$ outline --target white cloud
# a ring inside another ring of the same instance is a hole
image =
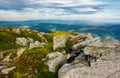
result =
[[[111,4],[108,2],[96,2],[92,0],[13,0],[13,2],[10,0],[0,0],[0,20],[29,20],[46,19],[54,19],[71,20],[82,20],[103,21],[117,21],[115,20],[119,21],[120,20],[119,17],[111,16],[111,15],[115,13],[109,14],[112,12],[108,11],[106,13],[105,9],[106,11],[106,5]],[[107,9],[111,9],[109,8],[107,8]],[[108,18],[110,19],[107,19]]]

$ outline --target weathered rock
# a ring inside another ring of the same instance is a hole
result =
[[[19,38],[16,38],[16,43],[23,46],[29,46],[30,42],[30,41],[23,37]]]
[[[38,33],[37,35],[41,38],[42,42],[48,42],[46,38],[43,36],[45,33]]]
[[[54,50],[60,47],[65,47],[66,41],[67,41],[67,37],[65,36],[55,36],[53,39],[53,50]]]
[[[0,71],[3,67],[5,66],[0,66]]]
[[[0,28],[0,31],[10,32],[17,33],[17,34],[21,33],[21,28]]]
[[[112,49],[112,48],[107,50],[107,51],[102,53],[101,58],[103,60],[109,60],[116,59],[120,59],[120,47],[119,47]]]
[[[17,53],[17,57],[20,57],[26,49],[27,48],[24,48],[20,49]]]
[[[10,58],[12,54],[7,55],[9,56],[5,56],[7,57],[3,59],[3,62],[8,62],[13,60],[11,59]]]
[[[76,40],[74,41],[80,42],[84,41],[87,37],[85,34],[80,34],[76,36],[72,36],[71,40]]]
[[[27,38],[21,37],[23,38],[16,38],[16,43],[23,46],[29,46],[29,49],[31,49],[35,47],[41,47],[46,43],[42,42],[41,43],[38,41],[33,42],[35,41],[31,38]]]
[[[11,67],[9,68],[8,68],[1,70],[1,73],[4,74],[10,74],[8,73],[12,71],[17,67]]]
[[[112,78],[110,77],[114,78],[112,77],[117,78],[119,78],[120,72],[119,74],[120,70],[120,59],[115,60],[103,61],[101,61],[103,60],[95,62],[94,62],[91,67],[80,64],[82,63],[72,64],[64,64],[60,70],[59,70],[58,74],[58,78]],[[115,76],[116,72],[118,72],[117,75],[116,74]]]
[[[90,46],[91,43],[93,47],[93,43],[94,45],[98,45],[94,42],[99,41],[101,40],[99,39],[101,38],[97,37],[95,38],[81,42],[82,43],[78,43],[72,46],[72,49],[76,50],[80,47],[78,46]],[[100,46],[101,46],[101,45],[100,44]]]
[[[42,42],[40,43],[39,41],[35,41],[35,43],[30,43],[29,49],[31,49],[35,47],[44,47],[42,46],[46,43]]]
[[[27,38],[30,43],[34,43],[34,40],[31,38],[29,37]]]
[[[89,34],[86,34],[86,36],[88,40],[93,39],[93,35],[92,37],[91,33],[87,33]]]
[[[120,54],[120,47],[113,48],[107,47],[101,47],[91,46],[87,46],[89,47],[85,47],[84,50],[83,50],[86,55],[88,55],[93,56],[99,58],[97,57],[101,58],[100,57],[103,59],[112,59],[119,58]]]
[[[87,45],[89,46],[93,46],[102,47],[103,45],[103,43],[99,40],[95,41],[92,43]]]
[[[70,53],[68,57],[70,57],[70,62],[65,63],[60,69],[58,73],[58,77],[61,78],[119,78],[120,76],[120,46],[119,41],[111,41],[107,42],[109,41],[103,43],[101,42],[99,37],[95,38],[92,38],[89,34],[89,38],[84,41],[79,43],[72,46],[72,50],[71,55]],[[68,60],[69,62],[69,59]]]
[[[0,52],[0,59],[4,58],[3,57],[4,52]]]
[[[12,32],[19,34],[21,33],[21,28],[12,28]]]
[[[47,57],[49,60],[47,62],[48,68],[49,66],[49,71],[53,72],[57,72],[55,71],[57,70],[59,65],[63,62],[64,62],[66,57],[65,56],[65,55],[59,52],[54,52],[49,54],[48,53]]]
[[[103,42],[103,46],[105,47],[114,48],[120,45],[120,42],[117,40],[112,40],[114,41],[109,41]]]

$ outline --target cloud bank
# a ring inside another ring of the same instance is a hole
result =
[[[104,18],[110,17],[108,18],[113,17],[109,20],[119,19],[118,16],[117,16],[113,18],[114,14],[109,14],[110,10],[111,12],[110,8],[106,8],[112,4],[110,2],[106,2],[100,1],[99,2],[94,0],[11,0],[0,0],[0,20],[28,20],[45,19],[59,19],[64,20],[62,19],[68,20],[66,19],[73,20],[91,20],[95,21],[96,20],[103,20],[100,15],[105,16],[104,14],[106,14],[108,15]],[[118,20],[117,20],[118,22],[120,21]],[[117,4],[119,4],[118,2]]]

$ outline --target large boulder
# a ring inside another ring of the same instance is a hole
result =
[[[65,61],[65,57],[66,58],[64,54],[59,52],[55,52],[51,53],[47,55],[47,60],[48,58],[47,64],[49,68],[49,71],[54,72],[56,72],[60,64]]]
[[[108,59],[109,58],[113,59],[111,58],[118,58],[119,56],[115,54],[119,54],[120,52],[120,47],[113,48],[105,47],[101,47],[91,46],[87,46],[89,47],[85,47],[84,50],[83,50],[86,55],[94,56],[95,57],[99,57],[97,58],[102,57],[103,57],[103,56],[107,58]]]
[[[87,40],[80,43],[73,45],[72,50],[71,57],[69,59],[70,62],[65,63],[60,69],[58,73],[58,77],[61,78],[119,78],[120,76],[120,46],[118,41],[105,42],[101,44],[103,45],[97,46],[99,45],[93,45],[93,43],[96,43],[97,40],[99,43],[100,39],[97,37],[98,38],[85,39]],[[80,48],[78,47],[83,46],[85,47]],[[106,42],[106,46],[105,44]]]
[[[76,36],[72,36],[71,39],[72,40],[76,40],[74,41],[80,42],[84,41],[87,37],[85,34],[80,34]]]
[[[80,42],[84,42],[82,41],[93,39],[93,35],[92,37],[91,33],[87,33],[89,34],[80,34],[76,36],[72,36],[71,39],[72,40],[74,40],[80,43]]]
[[[98,37],[94,38],[88,39],[82,42],[76,44],[72,46],[72,49],[76,50],[81,46],[102,46],[102,42],[101,44],[100,39],[101,38]]]
[[[103,61],[99,60],[101,61],[98,60],[97,62],[93,63],[91,67],[87,66],[84,65],[80,63],[74,64],[64,64],[60,70],[59,70],[58,74],[58,78],[119,78],[120,76],[120,59],[114,59],[116,60]]]
[[[65,47],[66,41],[67,41],[67,37],[65,36],[55,36],[53,39],[53,50],[54,50],[61,47]]]

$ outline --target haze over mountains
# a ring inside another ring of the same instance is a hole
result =
[[[120,25],[120,23],[105,23],[95,22],[91,21],[93,22],[89,21],[85,21],[75,20],[29,20],[25,21],[0,21],[0,26],[14,26],[27,25],[31,25],[43,23],[47,23],[60,24],[70,24],[75,25],[78,24],[76,25],[87,26],[113,26]]]
[[[102,40],[111,39],[116,39],[120,40],[120,34],[119,36],[120,30],[119,32],[120,28],[120,24],[116,23],[117,24],[113,23],[102,23],[104,24],[96,23],[97,24],[83,21],[75,21],[59,20],[30,20],[28,21],[0,21],[0,27],[22,27],[26,26],[33,30],[38,30],[36,31],[44,32],[48,33],[58,31],[67,31],[71,32],[84,33],[90,33],[94,35],[95,36],[100,36],[100,37],[104,39]]]

